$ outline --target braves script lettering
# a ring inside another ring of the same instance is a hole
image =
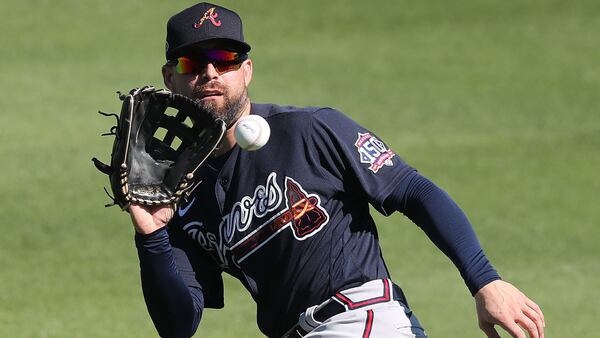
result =
[[[282,193],[276,181],[276,173],[271,173],[268,177],[267,182],[265,186],[258,185],[254,192],[253,196],[244,196],[241,201],[235,204],[232,208],[230,213],[223,217],[221,224],[222,230],[221,232],[227,242],[231,241],[235,231],[244,232],[250,225],[254,216],[260,218],[264,217],[267,213],[276,209],[281,204],[282,198]]]
[[[230,212],[223,217],[219,225],[219,236],[205,230],[201,222],[190,222],[182,228],[207,251],[216,251],[217,255],[222,267],[228,267],[230,264],[229,253],[232,240],[237,232],[242,233],[248,229],[254,217],[261,218],[270,212],[278,208],[283,200],[283,194],[281,189],[276,182],[276,174],[272,173],[268,176],[266,184],[257,186],[251,196],[245,196],[238,202],[233,205]]]
[[[287,228],[291,228],[293,235],[297,240],[301,241],[314,235],[327,223],[329,216],[320,204],[320,199],[317,195],[307,193],[295,180],[285,176],[285,192],[278,186],[276,173],[271,173],[268,177],[265,185],[260,185],[256,187],[252,195],[242,197],[240,201],[234,204],[229,213],[223,216],[218,228],[218,234],[207,231],[202,222],[195,221],[187,223],[183,228],[187,234],[201,245],[203,249],[214,253],[222,268],[230,267],[232,263],[237,265],[269,241],[276,235]],[[280,208],[284,201],[286,205]],[[278,209],[282,209],[273,214]],[[269,214],[270,218],[266,219]]]

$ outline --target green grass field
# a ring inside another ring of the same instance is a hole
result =
[[[342,110],[383,138],[403,158],[450,193],[469,216],[489,257],[505,279],[514,283],[540,304],[546,313],[546,337],[598,337],[600,312],[600,211],[598,193],[600,189],[600,2],[595,0],[455,1],[229,1],[220,2],[242,14],[255,68],[250,94],[253,101],[300,105],[328,105]],[[158,1],[0,0],[2,19],[0,78],[0,157],[3,161],[0,183],[0,337],[156,337],[142,298],[132,228],[127,216],[116,208],[102,208],[108,201],[102,190],[108,180],[92,167],[91,156],[108,159],[112,140],[98,136],[114,123],[96,114],[96,110],[120,110],[115,92],[146,84],[163,87],[159,69],[163,61],[164,29],[167,18],[193,1]],[[421,231],[401,215],[377,216],[384,253],[393,276],[405,289],[412,306],[432,337],[483,337],[477,326],[473,301],[454,266],[430,243]],[[197,337],[260,337],[250,296],[231,277],[226,279],[226,309],[206,311]]]

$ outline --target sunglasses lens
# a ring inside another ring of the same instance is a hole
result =
[[[177,59],[177,63],[175,68],[178,74],[186,74],[191,73],[197,68],[196,61],[195,63],[192,59],[185,57],[180,57]]]
[[[213,63],[213,64],[217,71],[221,74],[231,71],[236,70],[240,68],[241,63],[220,63],[222,64],[217,63]]]
[[[239,53],[223,50],[211,50],[189,57],[179,57],[177,60],[176,71],[180,74],[199,73],[208,63],[212,64],[219,73],[223,73],[234,70],[239,68],[240,64],[246,59],[245,54],[240,55]]]

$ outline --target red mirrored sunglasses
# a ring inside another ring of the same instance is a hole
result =
[[[248,58],[247,54],[234,52],[223,50],[211,50],[192,54],[194,55],[184,56],[168,62],[175,64],[175,70],[180,74],[201,73],[208,63],[213,65],[219,74],[239,69],[242,62]]]

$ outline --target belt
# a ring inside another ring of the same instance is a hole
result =
[[[319,305],[311,308],[305,312],[305,315],[309,315],[315,320],[321,323],[334,316],[347,311],[357,309],[371,305],[392,301],[399,301],[404,306],[408,308],[407,301],[401,288],[384,278],[384,295],[358,302],[354,302],[344,296],[342,292],[337,293]],[[288,331],[282,338],[299,338],[304,337],[310,331],[305,329],[298,323]],[[391,283],[392,287],[388,287]]]

